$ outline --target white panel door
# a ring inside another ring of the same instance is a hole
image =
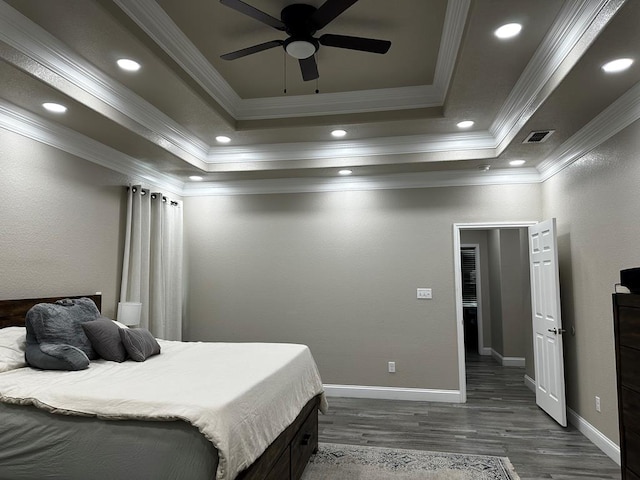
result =
[[[529,227],[529,244],[533,326],[534,338],[534,352],[536,391],[536,403],[562,426],[567,426],[564,374],[562,330],[556,230],[556,219],[554,218]]]

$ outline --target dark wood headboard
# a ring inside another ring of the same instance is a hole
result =
[[[66,298],[80,298],[84,297],[92,299],[101,312],[101,295],[97,294],[93,295],[67,296],[30,299],[6,300],[0,300],[0,328],[12,326],[24,326],[26,314],[31,307],[39,303],[52,303],[58,300]]]

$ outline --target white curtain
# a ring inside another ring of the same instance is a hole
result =
[[[183,217],[182,202],[172,200],[161,193],[150,191],[134,185],[128,189],[127,215],[120,302],[142,302],[142,310],[140,326],[149,329],[155,337],[170,340],[182,340],[183,285],[182,276],[183,246]]]

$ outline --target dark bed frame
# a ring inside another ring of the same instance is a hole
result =
[[[321,398],[317,395],[306,404],[292,424],[287,427],[254,463],[235,478],[239,480],[296,480],[300,479],[312,454],[317,451],[318,441],[318,410]],[[100,311],[101,309],[101,295],[72,296],[10,300],[0,300],[0,328],[15,326],[24,326],[26,313],[33,306],[39,303],[52,303],[63,298],[79,298],[86,297],[92,299]]]

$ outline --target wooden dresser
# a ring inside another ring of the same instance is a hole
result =
[[[619,418],[621,459],[622,475],[622,480],[640,480],[640,295],[616,293],[613,297],[615,344],[616,354]]]

